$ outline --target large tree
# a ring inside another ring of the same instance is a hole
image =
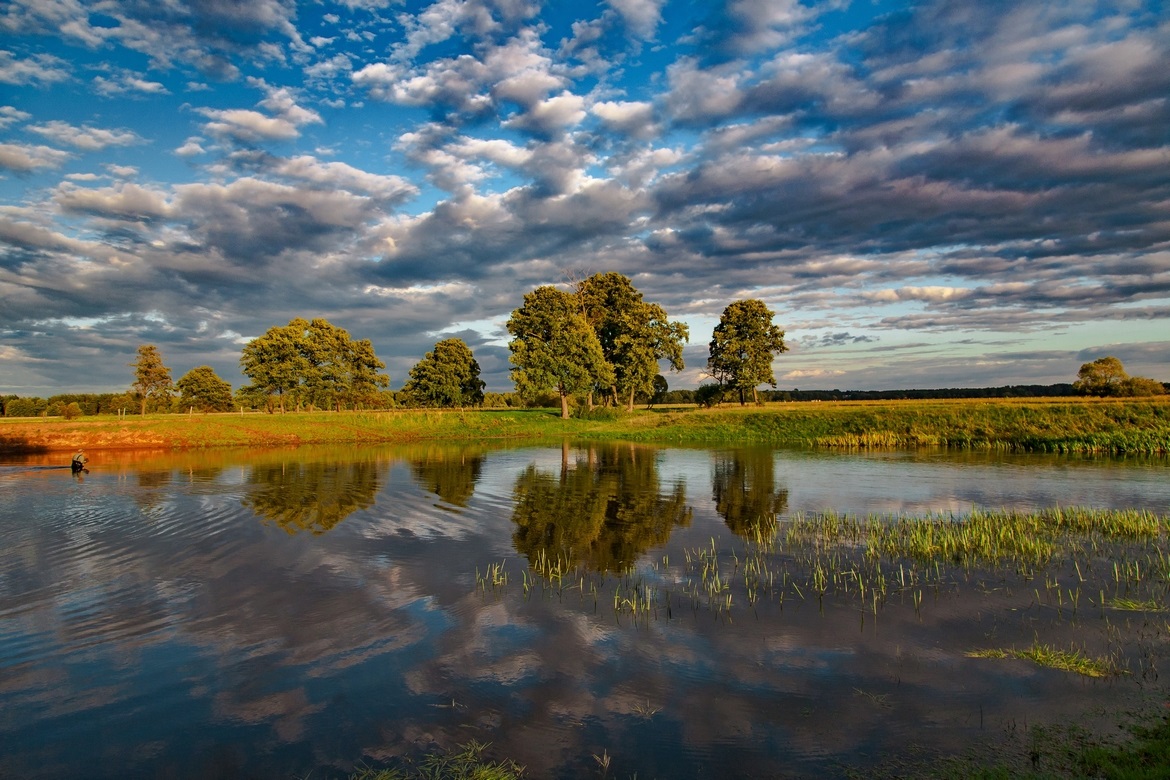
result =
[[[369,340],[352,340],[349,333],[320,317],[310,321],[295,317],[287,326],[270,328],[266,333],[245,345],[240,360],[243,373],[253,381],[243,392],[277,396],[280,412],[286,411],[285,397],[291,397],[298,405],[305,403],[341,409],[344,403],[358,404],[389,384],[389,377],[378,372],[386,366],[377,357]]]
[[[734,302],[725,308],[709,346],[708,373],[723,387],[738,392],[741,405],[745,404],[745,394],[750,391],[754,402],[758,402],[757,387],[765,383],[776,386],[772,365],[773,357],[788,350],[784,342],[784,331],[773,323],[774,313],[759,299],[746,299]]]
[[[175,384],[181,395],[181,402],[184,407],[194,407],[204,411],[230,411],[233,406],[232,388],[230,384],[218,376],[210,366],[202,366],[191,369]]]
[[[642,295],[624,275],[614,272],[594,274],[578,285],[577,292],[583,314],[596,333],[603,355],[613,370],[614,380],[609,389],[617,403],[624,398],[628,410],[632,410],[636,393],[653,394],[655,376],[659,375],[659,360],[668,360],[671,369],[677,371],[684,368],[682,350],[690,333],[685,323],[670,323],[662,306],[645,302]]]
[[[170,399],[173,386],[170,369],[163,364],[161,354],[155,345],[142,345],[138,348],[136,360],[128,365],[135,367],[135,380],[131,388],[141,400],[141,414],[146,414],[148,400]]]
[[[410,371],[410,379],[403,388],[416,403],[425,406],[455,407],[474,406],[483,404],[485,382],[480,379],[480,367],[471,350],[462,339],[452,338],[438,342],[432,352],[428,352]]]
[[[555,390],[560,396],[562,418],[569,418],[568,398],[572,394],[588,391],[595,386],[609,387],[614,381],[613,372],[605,358],[595,333],[583,316],[576,296],[549,286],[542,286],[525,295],[523,306],[513,312],[506,326],[513,339],[509,344],[512,380],[521,396],[530,397],[547,390]]]
[[[1074,389],[1086,395],[1107,396],[1146,396],[1163,394],[1165,389],[1162,383],[1155,380],[1142,377],[1132,377],[1128,375],[1119,359],[1112,356],[1106,356],[1084,364],[1078,370],[1078,378],[1073,384]]]

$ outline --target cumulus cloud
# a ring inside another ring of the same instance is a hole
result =
[[[0,49],[0,82],[15,85],[47,86],[69,80],[71,76],[64,60],[51,55],[39,54],[27,59],[20,60],[10,51]]]
[[[113,146],[126,146],[143,143],[144,139],[134,132],[127,129],[112,130],[88,126],[78,127],[62,121],[54,120],[42,124],[29,126],[29,131],[48,138],[58,143],[69,145],[88,152],[94,152]]]
[[[42,168],[54,168],[59,167],[72,156],[68,152],[41,145],[7,144],[0,144],[0,168],[6,169],[17,172],[27,172]]]

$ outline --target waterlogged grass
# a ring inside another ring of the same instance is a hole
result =
[[[481,743],[472,742],[452,752],[437,752],[424,756],[418,763],[383,769],[363,769],[351,775],[349,780],[516,780],[525,776],[525,767],[507,759],[496,761],[485,759],[483,755],[489,746]]]
[[[1040,666],[1079,674],[1086,677],[1099,678],[1115,676],[1123,673],[1115,659],[1108,656],[1091,656],[1081,648],[1071,647],[1067,650],[1036,642],[1023,650],[994,648],[970,651],[967,655],[974,658],[1004,659],[1011,658],[1031,661]]]
[[[562,421],[554,410],[419,410],[368,412],[263,414],[161,415],[79,418],[0,419],[0,450],[60,450],[82,445],[91,448],[253,446],[281,446],[305,444],[574,438],[674,443],[755,443],[851,449],[937,447],[960,449],[1074,453],[1116,453],[1157,454],[1170,452],[1170,398],[1101,400],[1097,399],[902,401],[769,404],[765,407],[676,408],[628,413],[613,410]]]
[[[784,606],[785,600],[854,600],[876,615],[893,599],[920,612],[927,593],[958,589],[982,577],[1015,578],[1017,588],[1034,594],[1034,604],[1050,605],[1073,616],[1090,607],[1098,612],[1161,608],[1170,596],[1170,558],[1168,518],[1143,510],[1102,510],[1087,508],[1054,508],[1036,512],[974,511],[966,516],[860,517],[830,513],[795,516],[789,519],[763,518],[748,536],[727,545],[712,537],[708,544],[683,550],[681,560],[666,555],[619,572],[592,572],[576,564],[567,552],[539,550],[516,577],[510,577],[507,560],[490,564],[484,573],[476,572],[476,588],[483,594],[504,592],[511,582],[520,581],[525,596],[575,593],[595,608],[611,603],[615,615],[637,621],[672,617],[687,610],[705,609],[730,618],[737,609],[753,609],[764,600]]]

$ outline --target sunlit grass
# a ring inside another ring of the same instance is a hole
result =
[[[937,447],[971,450],[1076,453],[1170,453],[1170,397],[1140,400],[1065,399],[776,403],[761,407],[725,406],[713,409],[690,408],[596,414],[561,421],[555,410],[412,410],[270,414],[149,415],[145,416],[0,420],[0,445],[9,448],[133,447],[285,446],[312,443],[347,443],[565,438],[624,440],[664,443],[758,443],[855,449]]]
[[[1036,642],[1023,650],[995,648],[969,651],[968,657],[998,659],[1012,658],[1031,661],[1040,666],[1074,673],[1093,678],[1111,677],[1124,673],[1113,658],[1092,656],[1075,647],[1064,649]]]
[[[453,752],[437,752],[426,756],[415,765],[382,769],[363,769],[351,775],[349,780],[514,780],[525,776],[525,768],[510,760],[491,761],[484,758],[483,754],[489,745],[472,742]]]

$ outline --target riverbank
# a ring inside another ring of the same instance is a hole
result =
[[[254,447],[446,441],[544,440],[554,438],[625,440],[652,443],[752,443],[794,446],[867,449],[937,447],[957,449],[1079,453],[1164,454],[1170,452],[1170,397],[1146,399],[1023,399],[781,403],[758,407],[723,406],[713,409],[682,407],[626,412],[604,409],[565,421],[553,410],[406,410],[402,411],[164,415],[117,417],[0,419],[0,451],[14,453],[65,451],[81,447],[94,450],[152,448],[177,449],[234,446]]]

